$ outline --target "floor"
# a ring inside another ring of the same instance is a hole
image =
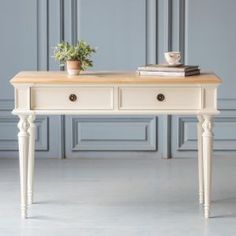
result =
[[[0,236],[19,235],[30,236],[60,236],[64,235],[95,236],[147,236],[151,235],[160,236],[203,236],[207,235],[222,236],[236,235],[236,158],[226,158],[215,157],[213,165],[213,191],[212,218],[208,220],[203,219],[202,208],[198,206],[197,185],[197,159],[173,159],[169,160],[159,159],[130,158],[102,159],[76,159],[62,160],[52,159],[36,160],[36,169],[35,204],[30,207],[28,220],[21,220],[19,209],[19,183],[18,162],[14,159],[0,159],[0,166]]]

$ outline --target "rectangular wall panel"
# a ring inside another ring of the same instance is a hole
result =
[[[195,117],[187,116],[175,116],[172,120],[172,127],[173,131],[172,134],[175,139],[172,143],[173,157],[189,157],[196,156],[197,150],[197,120]],[[213,128],[214,138],[214,144],[213,146],[214,152],[220,155],[227,152],[228,155],[233,155],[236,151],[236,110],[232,111],[222,111],[222,114],[214,118],[214,124]]]
[[[234,46],[236,38],[235,11],[236,5],[236,1],[232,0],[223,1],[219,0],[201,0],[195,1],[187,0],[185,10],[185,58],[186,63],[193,64],[199,64],[202,69],[213,71],[219,75],[223,79],[223,83],[220,87],[219,92],[219,98],[235,98],[235,87],[236,83],[235,78],[235,68],[234,66],[236,49]]]
[[[61,152],[60,148],[61,142],[61,134],[60,129],[62,128],[57,126],[60,124],[60,120],[58,116],[48,117],[50,116],[38,116],[35,121],[36,127],[35,148],[37,157],[55,157],[53,158],[61,157]],[[3,100],[3,98],[0,102],[0,157],[8,158],[9,157],[18,157],[18,131],[17,124],[19,120],[18,116],[12,115],[11,112],[14,106],[14,100]]]
[[[124,116],[120,117],[102,116],[93,117],[87,116],[83,116],[79,117],[73,117],[67,118],[66,131],[66,139],[67,155],[70,155],[70,152],[77,152],[83,150],[97,151],[114,150],[118,150],[122,151],[127,150],[156,150],[156,124],[157,122],[156,117],[151,116],[132,117]]]
[[[17,116],[13,116],[10,112],[5,112],[0,115],[0,150],[1,151],[17,151],[18,149],[17,135],[18,131],[17,128],[18,118]],[[49,150],[48,143],[48,125],[49,125],[48,121],[48,117],[39,117],[35,122],[36,126],[35,149],[37,151],[47,151]]]
[[[89,42],[94,46],[98,48],[96,55],[94,57],[94,70],[135,70],[138,65],[145,64],[146,60],[146,0],[101,0],[97,1],[91,0],[79,0],[78,3],[77,25],[78,33],[78,39],[84,39]]]

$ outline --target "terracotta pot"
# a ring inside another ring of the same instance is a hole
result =
[[[67,61],[66,63],[67,67],[67,71],[69,75],[79,75],[81,68],[81,62],[79,61]]]

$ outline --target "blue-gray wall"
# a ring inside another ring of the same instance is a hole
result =
[[[59,70],[58,65],[51,56],[53,46],[62,40],[75,42],[79,39],[84,39],[99,48],[94,60],[94,70],[135,70],[137,66],[147,63],[163,63],[163,52],[170,50],[180,50],[183,54],[183,62],[190,64],[198,64],[203,68],[214,71],[221,76],[224,82],[219,91],[219,106],[222,112],[220,116],[215,119],[215,151],[221,155],[234,155],[236,150],[236,99],[234,91],[236,83],[234,77],[234,62],[236,31],[234,15],[236,4],[234,0],[222,1],[218,0],[71,0],[9,0],[1,3],[0,12],[0,50],[1,54],[0,73],[0,157],[10,157],[17,156],[17,118],[12,116],[10,112],[13,107],[13,90],[9,83],[9,79],[17,72],[23,70]],[[36,140],[37,156],[44,157],[61,157],[114,156],[130,155],[174,157],[188,157],[196,155],[196,121],[195,117],[171,116],[161,116],[123,117],[107,116],[94,117],[84,116],[45,116],[37,118],[37,135]]]

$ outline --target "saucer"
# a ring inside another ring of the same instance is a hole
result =
[[[181,66],[184,64],[182,63],[170,64],[166,63],[164,64],[160,64],[160,66],[167,67],[176,67]]]
[[[175,67],[182,66],[184,64],[182,63],[178,62],[180,63],[172,64],[166,64],[166,66],[171,67]]]

